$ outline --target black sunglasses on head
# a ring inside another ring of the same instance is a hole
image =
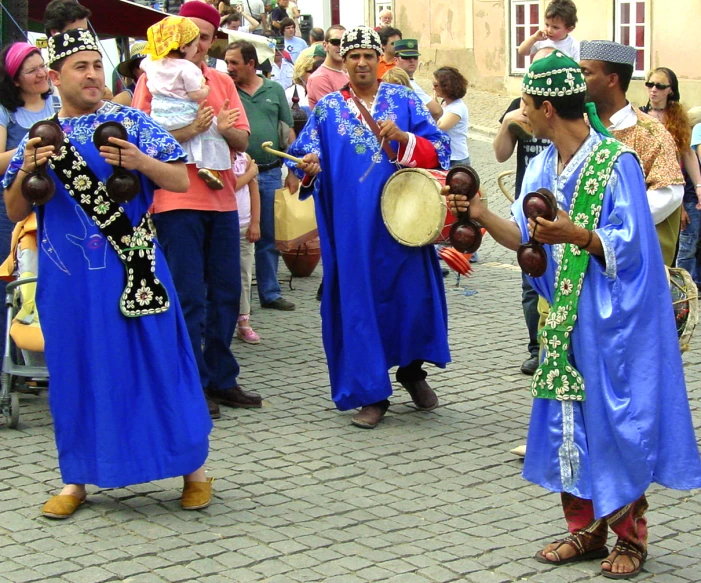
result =
[[[650,88],[650,89],[654,87],[659,90],[663,90],[667,89],[671,87],[671,85],[667,84],[656,83],[650,82],[646,82],[644,87]]]
[[[328,41],[331,45],[336,46],[340,46],[341,43],[341,39],[331,39]]]

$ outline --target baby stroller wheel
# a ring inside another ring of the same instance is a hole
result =
[[[8,428],[15,429],[19,426],[20,408],[19,395],[16,393],[10,393],[9,416],[7,419]]]

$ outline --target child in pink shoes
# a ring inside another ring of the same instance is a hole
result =
[[[250,325],[250,308],[251,286],[255,248],[254,243],[260,239],[260,197],[257,180],[258,168],[254,161],[246,153],[237,153],[234,158],[232,168],[237,180],[236,191],[240,230],[241,268],[242,290],[236,333],[236,338],[250,344],[260,344],[260,338]]]

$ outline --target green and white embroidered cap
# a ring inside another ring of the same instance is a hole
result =
[[[585,92],[587,88],[580,68],[575,61],[557,49],[546,57],[536,61],[530,66],[529,71],[524,77],[521,88],[522,93],[547,97],[562,97]]]

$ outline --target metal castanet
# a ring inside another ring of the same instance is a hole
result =
[[[93,142],[98,150],[103,146],[109,146],[118,148],[120,157],[119,166],[115,167],[112,174],[105,185],[107,192],[111,199],[120,204],[126,203],[134,199],[140,191],[140,184],[139,180],[135,174],[125,169],[121,165],[121,148],[108,140],[113,137],[124,141],[128,141],[128,134],[124,126],[115,121],[110,121],[102,124],[96,128],[93,138]]]
[[[547,271],[547,255],[542,244],[535,240],[536,223],[533,234],[529,239],[528,243],[522,244],[517,251],[517,261],[523,272],[532,277],[540,277]],[[556,199],[552,192],[542,187],[536,191],[526,194],[523,201],[523,210],[526,217],[535,221],[538,217],[550,221],[554,221],[557,217],[558,207]]]
[[[449,239],[454,248],[463,253],[475,253],[479,248],[482,241],[482,235],[481,226],[475,221],[470,218],[469,207],[466,212],[459,215],[458,219],[450,229]],[[451,168],[446,177],[446,184],[449,188],[451,194],[467,195],[468,201],[478,194],[480,186],[480,178],[476,171],[471,166],[459,165]]]
[[[55,191],[55,186],[53,181],[48,177],[46,165],[36,166],[36,149],[34,155],[35,169],[31,174],[26,176],[21,185],[21,193],[25,199],[34,205],[42,205],[49,201],[54,195]],[[54,146],[54,152],[57,153],[62,146],[64,139],[64,135],[63,131],[58,123],[52,120],[43,120],[33,125],[30,129],[28,136],[31,139],[39,137],[41,140],[37,147]]]

